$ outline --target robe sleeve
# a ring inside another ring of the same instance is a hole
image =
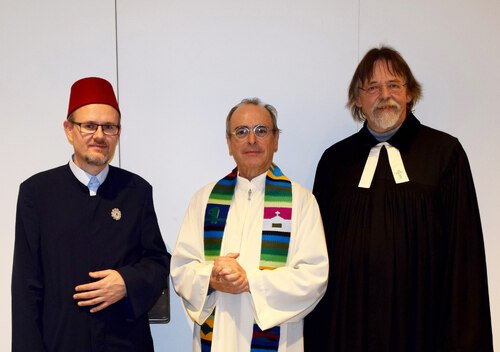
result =
[[[446,250],[445,272],[442,301],[442,323],[443,339],[441,349],[447,351],[493,351],[485,255],[483,237],[477,200],[470,168],[465,152],[458,141],[441,182],[442,214],[444,226],[444,231],[448,245]]]
[[[297,322],[303,319],[316,305],[325,293],[329,269],[323,226],[319,209],[314,196],[308,191],[294,183],[293,190],[292,231],[288,257],[286,266],[271,270],[259,270],[247,271],[254,311],[255,320],[259,327],[264,330],[284,323]]]
[[[325,153],[320,160],[317,167],[313,188],[313,193],[316,198],[320,208],[319,210],[326,209],[329,204],[333,190],[333,182],[330,181],[332,177],[330,168],[331,166]],[[324,222],[326,214],[322,213],[322,218]]]
[[[206,200],[208,199],[208,194],[205,189],[198,192],[193,198],[189,206],[181,227],[173,254],[172,261],[172,270],[171,275],[174,289],[182,299],[184,307],[192,320],[198,324],[202,325],[215,307],[217,292],[208,293],[211,272],[213,266],[213,262],[205,262],[204,256],[203,225],[203,218],[205,211]]]
[[[323,312],[332,312],[333,296],[334,291],[332,285],[333,280],[329,280],[325,294],[323,298],[312,312],[305,318],[304,327],[304,345],[305,351],[319,351],[325,348],[329,334],[332,334],[329,328],[331,325],[331,313],[326,314]],[[333,190],[332,173],[331,169],[333,164],[328,158],[326,152],[320,160],[316,171],[313,192],[318,202],[324,224],[325,233],[329,235],[333,233],[330,206]],[[332,255],[333,251],[332,245],[333,241],[330,237],[326,242],[330,260],[333,261]]]
[[[21,184],[18,198],[15,231],[15,243],[11,292],[12,294],[12,351],[30,351],[37,352],[46,351],[43,341],[42,332],[43,276],[40,254],[40,234],[38,230],[38,215],[34,199],[34,192],[28,188],[26,184]]]
[[[141,258],[137,263],[116,269],[122,276],[125,282],[127,290],[127,299],[131,306],[134,318],[138,318],[148,312],[161,294],[162,290],[166,287],[168,280],[170,264],[170,255],[166,250],[164,242],[162,238],[153,204],[152,187],[148,185],[143,206],[140,226],[141,230],[141,236],[142,254]]]

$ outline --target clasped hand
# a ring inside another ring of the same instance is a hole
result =
[[[126,285],[121,275],[115,270],[101,270],[103,271],[90,272],[89,276],[94,279],[100,279],[96,281],[86,284],[79,285],[74,288],[76,292],[72,298],[76,300],[79,307],[91,306],[95,306],[90,309],[91,314],[104,309],[120,300],[126,296]]]
[[[239,253],[230,253],[226,255],[218,257],[215,260],[210,279],[210,286],[216,290],[228,293],[237,294],[245,292],[249,292],[249,285],[246,272],[236,260],[239,256]]]

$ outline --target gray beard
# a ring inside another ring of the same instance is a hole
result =
[[[385,112],[379,113],[376,112],[377,106],[384,104],[380,103],[375,106],[371,112],[372,121],[379,129],[384,130],[390,129],[394,127],[399,119],[401,112],[401,106],[395,102],[391,100],[391,105],[396,108],[396,109],[389,112]]]
[[[85,156],[85,159],[88,164],[96,166],[102,166],[108,163],[109,159],[109,157],[96,158],[96,157],[89,156]]]
[[[376,126],[380,129],[382,130],[386,130],[391,128],[394,127],[397,122],[399,118],[399,114],[395,113],[386,114],[385,112],[384,116],[374,116],[373,121]]]

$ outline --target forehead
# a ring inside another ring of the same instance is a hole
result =
[[[269,111],[262,106],[258,105],[250,104],[244,104],[236,109],[231,117],[230,122],[230,126],[237,126],[244,125],[253,126],[259,124],[267,124],[273,122]]]
[[[403,76],[395,71],[391,62],[378,60],[374,63],[372,75],[365,82],[381,82],[399,80],[403,80],[404,78]]]
[[[77,119],[92,122],[101,122],[118,123],[120,119],[120,116],[117,110],[111,106],[106,104],[89,104],[81,107],[74,111],[73,114],[74,118]]]

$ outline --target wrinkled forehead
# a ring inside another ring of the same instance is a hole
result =
[[[402,69],[393,64],[391,61],[385,60],[377,60],[372,64],[371,70],[367,71],[364,77],[360,77],[361,83],[367,83],[373,80],[375,76],[380,75],[391,76],[396,79],[405,80],[405,78]]]
[[[263,124],[267,125],[272,123],[272,119],[271,115],[268,110],[264,107],[260,105],[250,104],[244,104],[236,109],[231,117],[230,122],[231,127],[245,126],[252,127],[256,125]]]
[[[81,121],[99,123],[109,123],[118,124],[121,119],[120,113],[113,107],[109,105],[97,103],[98,104],[88,104],[81,107],[72,112],[70,116],[73,120],[77,120]]]

